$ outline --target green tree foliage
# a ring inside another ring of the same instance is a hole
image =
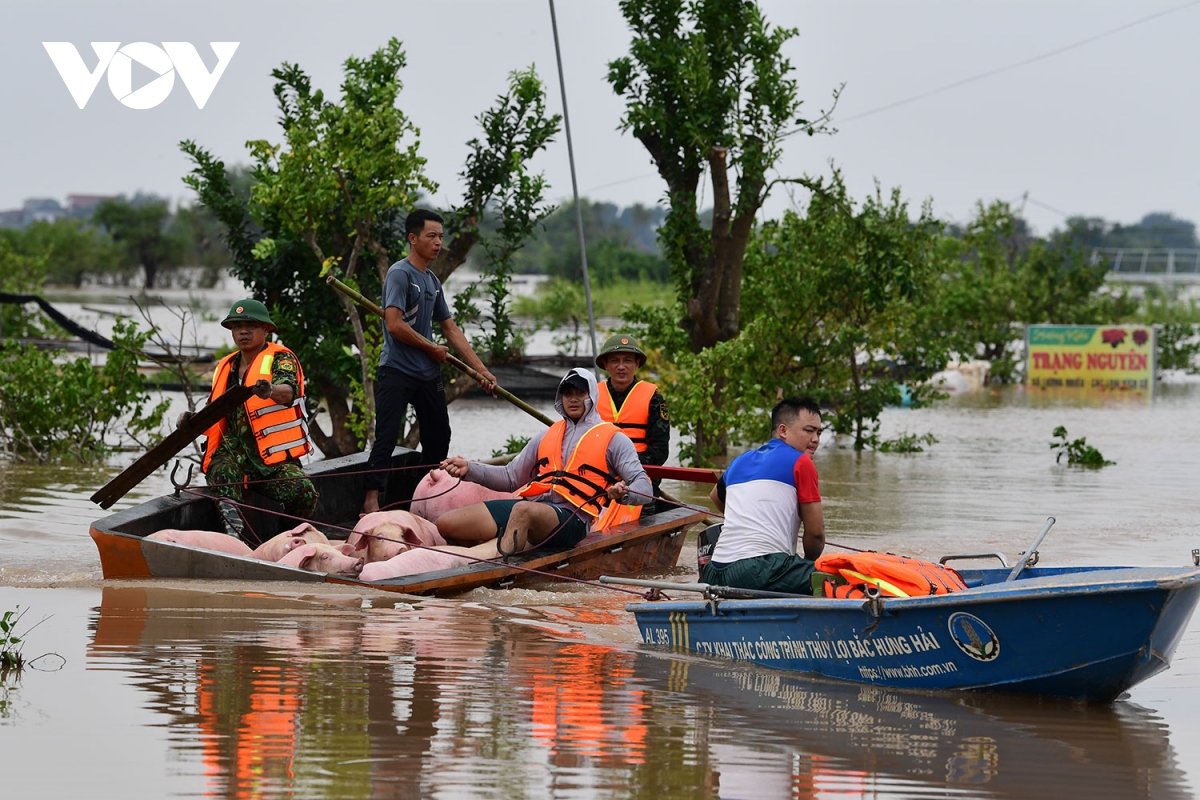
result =
[[[1136,311],[1137,303],[1121,293],[1112,293],[1105,285],[1107,266],[1092,262],[1073,234],[1058,232],[1045,241],[1028,237],[1007,203],[980,204],[977,215],[958,236],[943,238],[941,250],[947,269],[940,300],[941,328],[959,355],[968,358],[980,357],[992,362],[991,374],[996,380],[1009,381],[1016,377],[1018,347],[1024,323],[1097,324],[1123,319]]]
[[[758,441],[769,434],[768,410],[779,396],[811,394],[833,409],[832,423],[836,431],[853,435],[855,448],[877,445],[877,420],[884,406],[899,399],[901,383],[911,386],[917,403],[929,398],[931,390],[921,383],[944,365],[949,353],[941,336],[930,324],[930,304],[942,275],[936,253],[941,229],[925,208],[914,223],[897,190],[885,197],[878,191],[857,207],[847,196],[839,173],[826,185],[819,184],[805,216],[792,213],[762,226],[748,250],[742,306],[743,328],[737,337],[692,355],[685,337],[677,336],[663,353],[682,373],[667,382],[673,422],[686,434],[701,428],[730,431],[740,441]],[[642,310],[636,315],[653,326],[662,326],[664,312]],[[708,451],[696,449],[687,454],[699,462],[720,453],[715,447]],[[724,384],[723,404],[712,402],[710,386]]]
[[[47,269],[45,254],[26,255],[16,251],[6,236],[0,236],[0,292],[15,294],[36,293],[45,282]],[[16,338],[35,338],[44,336],[45,332],[39,321],[38,315],[27,306],[4,302],[0,307],[0,336]]]
[[[254,187],[246,199],[223,163],[191,141],[180,144],[196,165],[185,181],[222,223],[233,260],[232,272],[272,309],[281,341],[298,353],[311,386],[309,397],[322,399],[330,415],[330,431],[309,425],[315,442],[327,457],[343,455],[362,449],[373,420],[373,378],[381,323],[328,288],[322,274],[328,268],[369,297],[379,297],[386,268],[404,255],[403,215],[416,204],[418,192],[437,189],[424,175],[424,160],[418,153],[419,132],[396,106],[406,57],[395,39],[367,59],[347,58],[341,103],[330,102],[299,67],[286,64],[272,73],[286,143],[251,142]],[[556,122],[545,118],[540,84],[531,71],[510,77],[510,90],[493,110],[480,116],[486,135],[471,142],[467,166],[468,200],[448,218],[451,237],[443,249],[464,254],[471,249],[459,237],[475,242],[479,217],[494,199],[510,219],[501,253],[524,223],[518,217],[536,218],[543,181],[525,171],[527,157],[543,147]],[[360,258],[375,268],[359,269]],[[437,274],[447,276],[455,264]]]
[[[1123,226],[1119,223],[1110,223],[1100,218],[1071,217],[1067,220],[1064,233],[1070,234],[1081,246],[1088,249],[1095,248],[1163,248],[1192,249],[1200,247],[1196,234],[1196,224],[1175,217],[1169,213],[1157,212],[1146,214],[1138,224]]]
[[[482,321],[484,334],[471,344],[476,351],[494,364],[518,359],[524,341],[509,311],[511,278],[516,268],[516,256],[542,220],[554,210],[552,206],[542,203],[547,182],[542,174],[532,174],[528,166],[533,157],[550,143],[559,129],[561,116],[546,114],[544,88],[533,67],[509,73],[507,92],[497,97],[494,105],[476,117],[484,136],[469,140],[467,161],[460,175],[466,187],[462,202],[448,213],[446,226],[450,241],[430,267],[443,282],[463,262],[476,242],[484,252],[485,280],[456,296],[456,317],[460,324],[469,319]],[[488,298],[487,311],[482,311],[474,301],[481,289]],[[481,228],[486,216],[490,221],[491,235],[485,235]]]
[[[22,230],[13,230],[4,232],[14,248],[27,257],[43,257],[45,261],[45,278],[47,283],[80,287],[88,276],[101,279],[121,273],[127,260],[123,249],[105,232],[84,220],[63,217],[52,222],[36,221]]]
[[[145,289],[155,288],[161,271],[180,266],[186,245],[185,239],[168,229],[171,216],[167,200],[138,194],[131,200],[123,197],[101,201],[93,215],[93,222],[105,229],[124,252],[123,267],[143,269]]]
[[[664,221],[665,213],[662,209],[638,204],[621,210],[614,204],[589,201],[585,198],[580,201],[590,278],[594,286],[609,286],[621,280],[667,283],[671,281],[670,266],[659,250],[656,240],[656,228]],[[546,218],[543,230],[534,234],[514,260],[517,271],[540,273],[582,283],[582,268],[579,252],[574,203],[568,203]]]
[[[620,7],[633,35],[629,55],[610,62],[608,80],[616,93],[625,99],[626,111],[620,124],[645,146],[667,188],[668,215],[659,237],[678,289],[680,321],[694,354],[737,337],[741,329],[742,282],[745,253],[753,232],[755,218],[774,183],[768,176],[780,155],[783,140],[793,131],[818,132],[822,124],[797,117],[801,105],[790,62],[782,55],[783,47],[798,31],[769,25],[756,4],[721,0],[622,0]],[[713,212],[710,226],[703,225],[700,212],[701,181],[707,177]],[[712,385],[714,406],[721,407],[721,384]],[[705,428],[696,431],[704,451]]]
[[[146,412],[150,397],[144,380],[138,372],[138,357],[149,335],[139,331],[132,322],[121,317],[114,328],[113,340],[117,345],[100,369],[85,356],[59,365],[48,352],[10,342],[0,343],[0,446],[13,458],[42,461],[66,457],[84,462],[102,459],[129,441],[146,447],[155,437],[170,402],[165,399]]]

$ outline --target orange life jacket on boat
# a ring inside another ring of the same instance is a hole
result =
[[[606,491],[620,479],[608,471],[606,453],[610,440],[620,431],[613,423],[602,422],[589,429],[580,440],[570,455],[565,468],[562,462],[562,449],[566,426],[565,420],[559,420],[550,427],[538,445],[537,475],[531,483],[517,492],[518,497],[526,498],[539,496],[553,491],[593,518],[592,530],[606,530],[614,526],[640,517],[641,506],[611,503]]]
[[[290,457],[300,457],[312,451],[303,412],[304,380],[302,371],[296,358],[299,391],[291,405],[283,406],[270,399],[253,395],[243,403],[255,437],[259,454],[267,465],[282,463]],[[271,381],[273,360],[277,354],[285,353],[295,358],[294,353],[276,343],[267,343],[264,349],[256,356],[247,369],[245,383],[251,386],[261,379]],[[233,360],[237,353],[233,353],[220,360],[215,369],[209,403],[226,390]],[[226,427],[224,417],[206,431],[207,442],[201,469],[206,473]]]
[[[946,594],[967,588],[958,573],[952,569],[932,562],[892,554],[871,552],[824,554],[816,560],[816,570],[844,579],[846,584],[825,581],[824,590],[825,597],[852,598],[864,598],[866,588],[876,586],[882,596],[907,597]]]
[[[649,424],[649,408],[651,400],[658,387],[654,384],[646,381],[637,381],[629,391],[620,409],[617,409],[609,389],[609,380],[599,384],[598,412],[603,420],[616,424],[632,441],[637,452],[642,453],[648,448],[647,435]]]

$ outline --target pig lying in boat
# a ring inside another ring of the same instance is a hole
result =
[[[413,514],[435,523],[441,515],[450,510],[480,502],[496,499],[515,499],[515,493],[492,490],[478,484],[451,477],[444,469],[433,469],[420,482],[414,491],[410,509]]]
[[[365,551],[368,562],[384,561],[408,549],[408,545],[443,546],[448,544],[431,521],[408,511],[391,510],[375,512],[362,516],[342,548],[348,554],[358,551]]]
[[[280,559],[278,563],[295,567],[308,571],[358,577],[363,570],[365,562],[364,558],[344,553],[340,548],[327,544],[307,544],[293,549]]]
[[[236,538],[223,533],[213,531],[168,529],[148,535],[147,539],[171,542],[231,554],[278,562],[291,551],[308,544],[329,544],[327,537],[309,523],[303,523],[292,529],[281,533],[252,549]]]
[[[469,547],[449,546],[432,546],[421,543],[410,543],[405,540],[406,531],[396,524],[385,522],[376,526],[367,539],[395,544],[398,552],[386,560],[371,560],[362,568],[359,578],[364,581],[373,581],[465,566],[480,560],[497,559],[500,555],[495,539]]]

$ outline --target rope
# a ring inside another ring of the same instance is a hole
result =
[[[634,590],[612,587],[589,580],[551,573],[531,568],[490,559],[486,559],[460,553],[454,555],[473,562],[502,566],[519,571],[541,576],[548,579],[582,584],[590,586],[618,591],[642,597],[647,595]],[[253,508],[258,511],[274,514],[279,517],[302,523],[315,524],[313,520],[281,512],[270,511],[226,498],[216,498],[202,493],[198,490],[185,487],[180,490],[198,497],[206,497],[211,500],[227,502],[239,508]],[[358,531],[330,523],[320,523],[323,527],[347,533],[357,533],[365,538],[388,539],[365,531]],[[438,551],[436,546],[411,543],[404,543],[408,548]],[[543,545],[547,542],[565,526],[565,522],[538,545]]]

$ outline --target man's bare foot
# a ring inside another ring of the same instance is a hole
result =
[[[369,514],[374,513],[379,511],[378,490],[367,490],[362,508],[360,513],[360,517],[364,517]]]

